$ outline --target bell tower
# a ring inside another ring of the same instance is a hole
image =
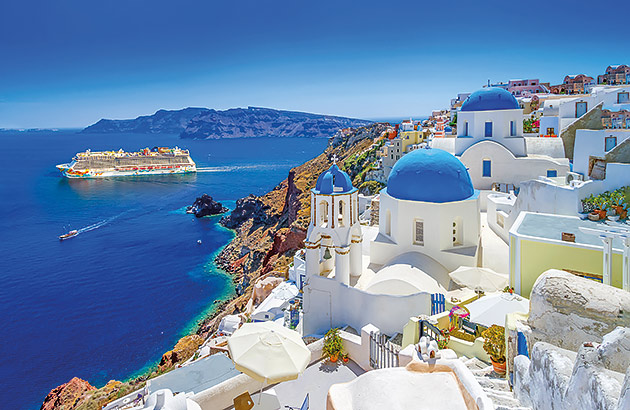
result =
[[[333,159],[333,165],[319,176],[315,188],[311,190],[311,215],[306,242],[306,276],[318,275],[327,277],[334,273],[335,280],[350,286],[350,276],[360,276],[362,272],[362,237],[358,214],[358,190],[352,186],[349,176],[338,168],[336,155]]]

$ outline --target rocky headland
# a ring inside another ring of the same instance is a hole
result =
[[[96,123],[83,129],[81,133],[110,133],[179,134],[181,138],[202,139],[271,137],[327,138],[339,130],[354,127],[369,125],[371,121],[334,116],[291,111],[276,110],[268,108],[249,107],[224,110],[217,110],[205,108],[187,108],[180,110],[159,110],[155,114],[129,119],[120,120],[102,119]]]
[[[204,193],[201,197],[196,198],[195,202],[191,206],[187,207],[187,213],[195,214],[195,217],[200,218],[207,216],[210,216],[222,214],[229,210],[219,202],[215,201],[212,197]]]
[[[47,397],[41,409],[99,409],[105,404],[145,385],[146,380],[164,373],[190,358],[205,339],[215,332],[221,319],[226,315],[245,312],[252,295],[255,283],[262,278],[286,278],[289,265],[296,251],[303,247],[310,216],[310,191],[315,185],[318,175],[332,165],[332,156],[338,157],[337,163],[351,176],[354,185],[361,188],[366,195],[376,193],[384,184],[368,179],[369,172],[375,168],[386,125],[373,124],[355,129],[338,131],[330,139],[328,148],[319,156],[291,170],[287,178],[266,194],[261,196],[252,195],[238,200],[234,210],[219,221],[227,228],[234,229],[236,234],[232,241],[224,247],[215,260],[216,265],[226,271],[234,280],[236,292],[231,300],[215,301],[212,314],[199,323],[194,334],[182,338],[172,350],[164,354],[159,364],[149,373],[127,382],[111,381],[102,388],[96,389],[88,383],[77,379],[53,389]]]

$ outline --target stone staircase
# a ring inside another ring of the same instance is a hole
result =
[[[495,405],[496,410],[532,410],[530,407],[522,406],[518,399],[517,400],[510,388],[507,380],[494,372],[492,366],[487,364],[476,358],[469,359],[465,357],[460,358],[471,371],[478,382]]]

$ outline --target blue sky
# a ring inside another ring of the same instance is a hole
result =
[[[368,118],[419,116],[446,105],[457,92],[474,91],[487,82],[521,78],[536,78],[558,84],[566,74],[601,74],[609,64],[630,63],[630,41],[620,28],[627,26],[623,13],[597,12],[595,3],[559,1],[462,1],[440,2],[347,1],[255,0],[226,1],[190,0],[103,0],[98,2],[82,0],[8,0],[0,3],[0,127],[84,127],[102,118],[130,118],[166,109],[200,106],[222,109],[249,105]]]

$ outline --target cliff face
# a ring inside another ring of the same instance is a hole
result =
[[[90,385],[87,381],[75,377],[68,382],[53,389],[46,397],[41,407],[41,410],[66,409],[73,409],[86,397],[86,393],[96,390],[94,386]]]
[[[336,131],[343,128],[367,125],[369,121],[299,112],[277,110],[265,108],[248,107],[247,109],[238,108],[221,111],[210,110],[197,116],[190,121],[180,136],[184,138],[207,139],[255,137],[294,137],[327,138]]]
[[[378,145],[373,145],[384,130],[384,126],[379,123],[349,131],[337,133],[331,140],[329,147],[319,156],[291,170],[287,178],[268,193],[260,197],[250,196],[238,201],[235,210],[221,221],[224,225],[236,230],[236,236],[223,250],[216,259],[217,264],[233,275],[237,291],[237,297],[223,306],[220,313],[200,326],[198,333],[205,336],[215,330],[224,315],[242,312],[251,294],[251,285],[260,277],[267,275],[285,276],[295,251],[303,247],[310,217],[310,191],[315,185],[318,176],[332,165],[332,156],[337,155],[339,165],[354,161],[354,165],[346,170],[352,179],[356,179],[365,169],[358,165],[357,159],[367,167],[371,157],[374,161]]]
[[[232,109],[221,111],[204,108],[189,108],[173,111],[161,110],[152,115],[138,117],[134,119],[120,120],[103,119],[84,129],[82,133],[155,133],[180,134],[180,138],[206,139],[264,137],[302,137],[317,138],[328,137],[340,129],[370,124],[370,121],[323,115],[263,108],[248,107]]]
[[[103,119],[94,124],[87,127],[80,132],[84,133],[131,133],[154,134],[164,133],[165,134],[178,134],[185,130],[186,126],[191,119],[205,112],[210,111],[206,108],[186,108],[181,110],[159,110],[155,114],[146,116],[141,116],[134,119],[119,120]]]

